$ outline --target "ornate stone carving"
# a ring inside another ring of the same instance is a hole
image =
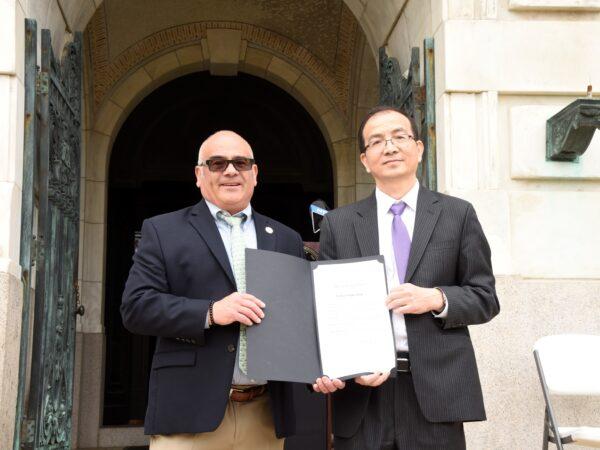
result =
[[[352,64],[359,30],[358,25],[351,11],[343,4],[341,11],[339,38],[334,64],[327,64],[306,48],[289,38],[270,30],[248,23],[225,21],[204,21],[179,25],[156,32],[137,42],[121,53],[113,58],[109,58],[106,18],[103,5],[98,8],[86,30],[91,63],[92,91],[94,109],[98,107],[112,87],[128,72],[141,65],[153,56],[172,49],[198,43],[206,37],[206,29],[230,29],[241,30],[243,39],[251,45],[279,54],[303,70],[326,90],[344,114],[348,112],[350,107],[350,95],[352,84]]]

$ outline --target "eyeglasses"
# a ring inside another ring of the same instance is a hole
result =
[[[209,171],[214,172],[224,172],[231,163],[237,171],[246,171],[251,170],[255,160],[251,158],[237,157],[232,159],[228,159],[221,157],[215,157],[209,159],[205,161],[199,161],[199,166],[204,166],[208,167]]]
[[[389,141],[395,148],[401,149],[406,149],[408,146],[410,141],[415,139],[413,136],[406,134],[400,134],[391,137],[388,139],[379,138],[375,138],[368,142],[366,146],[365,145],[365,150],[371,149],[375,151],[383,151]]]

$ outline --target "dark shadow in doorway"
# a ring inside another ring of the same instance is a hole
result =
[[[147,96],[133,111],[120,130],[113,147],[109,166],[105,302],[104,321],[106,333],[106,346],[103,426],[139,426],[143,424],[147,400],[148,378],[154,345],[153,338],[132,335],[123,328],[119,311],[123,288],[131,263],[136,234],[145,218],[186,207],[199,201],[200,195],[195,185],[194,170],[199,146],[206,137],[220,129],[234,130],[248,140],[252,147],[259,167],[258,185],[252,203],[255,209],[288,225],[300,232],[304,240],[315,240],[309,220],[308,205],[318,197],[333,205],[333,171],[327,145],[317,125],[303,107],[285,91],[262,79],[242,74],[236,77],[214,77],[204,72],[184,76],[162,86]],[[301,437],[288,441],[287,449],[320,448],[320,442],[324,442],[324,410],[322,398],[308,394],[304,386],[298,386],[298,397]]]

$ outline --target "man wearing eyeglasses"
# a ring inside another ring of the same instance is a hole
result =
[[[397,356],[397,367],[390,373],[376,373],[359,377],[347,382],[326,377],[319,378],[313,386],[315,391],[333,394],[335,450],[388,449],[431,450],[435,449],[456,450],[465,448],[463,422],[485,420],[485,411],[474,353],[467,326],[487,322],[499,312],[489,247],[472,205],[460,199],[430,191],[417,183],[416,172],[424,150],[423,143],[419,140],[414,122],[397,108],[381,106],[368,112],[359,129],[360,161],[376,181],[375,193],[364,200],[328,213],[321,223],[320,251],[322,260],[384,255],[390,294],[380,304],[391,310]]]
[[[251,147],[242,137],[231,131],[220,131],[209,137],[200,148],[195,174],[203,199],[189,208],[144,220],[142,234],[125,289],[121,309],[124,325],[131,332],[158,337],[150,377],[148,407],[145,422],[145,433],[151,435],[151,450],[283,449],[283,437],[293,434],[295,429],[291,384],[249,378],[247,370],[245,328],[260,323],[265,316],[263,308],[269,308],[261,300],[245,292],[245,248],[258,248],[303,257],[303,246],[299,234],[276,221],[255,212],[250,204],[258,174]]]

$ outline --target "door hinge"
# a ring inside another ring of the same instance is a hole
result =
[[[32,266],[43,267],[44,251],[44,240],[42,236],[35,236],[34,234],[31,244],[31,254]]]
[[[38,245],[37,241],[37,237],[35,235],[32,237],[31,246],[31,266],[35,266],[37,262]]]
[[[74,313],[77,315],[83,316],[85,312],[85,307],[81,303],[80,298],[80,294],[79,281],[75,280],[73,284],[75,297],[76,304]]]
[[[20,438],[21,444],[30,444],[34,443],[35,437],[35,420],[31,419],[23,418],[21,422],[21,434]]]
[[[39,94],[48,94],[49,78],[49,74],[46,72],[41,71],[37,73],[36,80],[36,92]]]
[[[426,100],[426,87],[427,86],[423,85],[422,86],[418,86],[413,89],[414,99],[415,99],[415,103],[421,107],[425,104]]]

